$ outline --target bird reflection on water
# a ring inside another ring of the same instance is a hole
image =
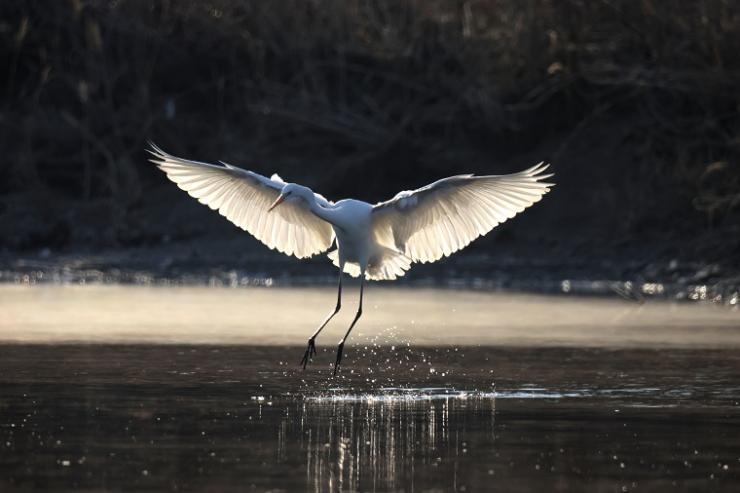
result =
[[[278,429],[278,459],[285,459],[284,453],[298,441],[306,456],[307,489],[314,491],[352,491],[368,489],[384,491],[408,488],[414,490],[414,480],[424,471],[423,485],[429,485],[429,475],[437,476],[446,489],[457,490],[459,486],[459,461],[467,452],[467,442],[471,439],[489,441],[492,446],[494,437],[495,401],[493,394],[456,392],[445,389],[384,389],[372,394],[346,394],[341,392],[304,398],[298,419],[287,411]]]

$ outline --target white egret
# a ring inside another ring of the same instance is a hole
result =
[[[359,306],[354,318],[338,345],[334,373],[340,366],[345,342],[361,315],[365,280],[392,280],[404,275],[414,262],[434,262],[459,250],[541,199],[554,184],[542,181],[554,175],[544,173],[548,166],[542,163],[515,174],[482,176],[465,174],[448,177],[416,190],[400,192],[390,200],[373,205],[351,198],[333,203],[305,186],[285,182],[275,173],[271,178],[224,163],[215,165],[175,157],[150,143],[154,163],[180,188],[255,237],[270,248],[302,259],[327,251],[336,243],[336,248],[327,255],[339,269],[337,304],[311,336],[301,362],[304,368],[316,353],[315,339],[341,307],[343,272],[361,279]]]

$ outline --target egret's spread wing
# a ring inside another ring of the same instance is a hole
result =
[[[506,175],[486,176],[460,175],[446,178],[414,191],[401,192],[392,199],[375,205],[373,209],[373,232],[377,241],[386,246],[397,249],[416,262],[432,262],[462,249],[479,236],[484,235],[500,224],[540,200],[553,184],[540,181],[549,178],[553,174],[542,174],[548,166],[542,163],[522,172]]]
[[[222,166],[182,159],[168,154],[152,143],[150,152],[154,157],[151,161],[167,174],[168,178],[193,197],[213,209],[241,228],[247,231],[269,247],[299,258],[309,257],[327,250],[334,240],[334,233],[330,224],[313,215],[304,201],[286,201],[279,207],[268,213],[268,208],[278,197],[285,184],[276,174],[272,180],[259,174],[226,164]],[[317,199],[320,203],[326,199]]]

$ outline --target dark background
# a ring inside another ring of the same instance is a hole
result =
[[[740,11],[735,0],[679,1],[500,0],[496,1],[406,0],[180,1],[6,1],[0,7],[0,184],[0,262],[10,271],[24,266],[18,259],[61,259],[73,254],[95,256],[99,265],[127,264],[146,257],[151,268],[171,268],[167,255],[200,263],[239,264],[247,253],[274,258],[254,240],[180,191],[147,161],[147,138],[175,155],[214,162],[220,159],[268,175],[277,171],[284,179],[305,184],[334,200],[349,197],[376,202],[447,175],[463,173],[496,174],[517,171],[543,160],[551,162],[557,186],[541,203],[471,246],[467,253],[543,259],[599,277],[639,273],[644,279],[683,278],[693,282],[738,277],[740,262]]]

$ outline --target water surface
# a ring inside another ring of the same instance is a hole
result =
[[[319,354],[306,372],[297,367],[305,334],[331,303],[331,291],[50,288],[0,287],[0,437],[0,490],[5,491],[554,491],[736,491],[740,486],[740,358],[737,348],[737,313],[712,307],[686,311],[686,305],[647,304],[463,293],[452,291],[378,290],[366,299],[377,305],[348,347],[341,374],[331,377],[335,340],[345,320],[338,321],[319,342]],[[289,346],[277,342],[287,335],[295,339]]]

